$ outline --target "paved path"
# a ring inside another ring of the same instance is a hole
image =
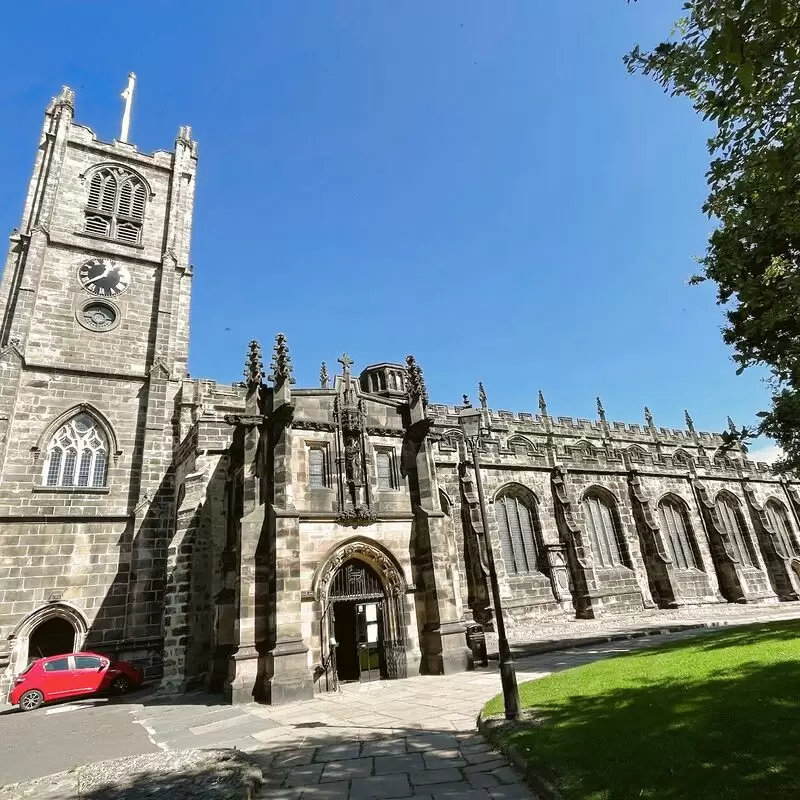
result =
[[[141,705],[135,716],[158,746],[173,749],[192,747],[236,747],[253,755],[261,764],[266,781],[260,797],[284,800],[370,800],[380,798],[424,798],[435,800],[531,800],[536,796],[500,755],[493,752],[476,730],[476,718],[486,700],[501,691],[497,666],[446,677],[422,676],[399,681],[344,686],[341,692],[318,696],[313,700],[284,707],[248,706],[230,707],[204,695],[186,696],[180,704]],[[664,642],[699,635],[697,630],[675,634],[574,649],[529,657],[516,661],[519,681],[528,680],[615,654],[638,650]]]

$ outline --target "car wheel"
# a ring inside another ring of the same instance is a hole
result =
[[[126,677],[121,675],[115,678],[111,686],[111,689],[114,694],[123,694],[129,691],[131,687],[131,681]]]
[[[41,706],[44,700],[44,696],[42,692],[38,690],[29,690],[22,695],[19,702],[19,707],[23,712],[35,710]]]

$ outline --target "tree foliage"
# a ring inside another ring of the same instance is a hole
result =
[[[697,113],[716,127],[707,144],[711,158],[707,175],[709,194],[703,210],[717,222],[693,284],[709,279],[716,283],[718,303],[725,307],[724,341],[733,348],[739,373],[753,364],[767,366],[771,372],[772,407],[760,415],[758,427],[727,437],[731,445],[763,433],[777,440],[787,458],[776,467],[782,471],[800,469],[800,0],[688,0],[670,38],[647,52],[636,46],[624,59],[629,71],[649,75],[673,95],[688,97]]]

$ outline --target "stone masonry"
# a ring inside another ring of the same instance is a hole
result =
[[[189,252],[197,152],[189,127],[180,129],[173,151],[143,155],[131,144],[99,142],[91,131],[73,121],[74,95],[67,87],[48,107],[21,226],[13,232],[0,294],[0,698],[32,657],[85,648],[135,661],[168,689],[204,688],[223,692],[233,702],[289,703],[335,689],[342,683],[469,671],[495,630],[486,555],[492,545],[510,631],[577,618],[588,620],[649,609],[791,602],[800,598],[799,484],[722,447],[721,435],[696,431],[688,413],[686,430],[659,428],[645,408],[645,425],[609,422],[599,400],[596,421],[552,417],[541,395],[537,414],[491,410],[481,386],[480,470],[487,501],[486,521],[479,510],[475,469],[459,428],[460,406],[430,404],[421,369],[413,357],[353,370],[353,360],[343,354],[335,370],[323,364],[318,387],[297,387],[286,337],[278,333],[271,354],[250,343],[243,382],[228,386],[187,376],[191,272]]]

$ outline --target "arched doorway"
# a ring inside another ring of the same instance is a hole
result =
[[[388,677],[386,666],[385,647],[387,641],[385,620],[386,616],[386,599],[380,579],[369,565],[359,559],[350,559],[341,566],[334,575],[329,591],[329,596],[332,636],[335,642],[336,656],[336,671],[339,682],[366,682]]]
[[[402,571],[391,556],[375,544],[357,540],[342,544],[320,565],[316,585],[321,606],[320,627],[320,640],[323,668],[329,690],[342,682],[405,678],[408,671],[406,646],[408,611],[405,606],[406,581]]]
[[[69,620],[60,616],[52,616],[42,622],[33,629],[29,637],[28,648],[28,662],[39,658],[73,652],[76,638],[76,629]]]

